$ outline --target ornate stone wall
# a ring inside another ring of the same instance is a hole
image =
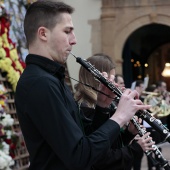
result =
[[[92,29],[93,30],[92,35],[93,39],[92,40],[93,47],[92,48],[92,53],[100,52],[104,52],[112,56],[117,66],[117,73],[122,73],[122,54],[124,45],[129,36],[137,29],[143,26],[154,23],[170,26],[170,15],[169,11],[170,7],[170,0],[163,1],[161,0],[106,0],[102,0],[102,9],[101,7],[102,13],[100,19],[96,21],[91,21]],[[98,36],[95,35],[96,31]],[[97,23],[97,28],[96,26]]]

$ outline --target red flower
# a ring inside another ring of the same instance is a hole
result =
[[[15,154],[12,152],[10,152],[10,156],[12,157],[13,160],[15,158]]]
[[[5,139],[5,142],[9,145],[10,145],[12,141],[10,140],[12,139]]]
[[[16,145],[13,143],[10,144],[10,149],[14,150],[15,148],[16,150]]]

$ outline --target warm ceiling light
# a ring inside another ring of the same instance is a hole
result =
[[[148,63],[145,63],[144,66],[147,67],[148,67]]]
[[[166,62],[165,67],[162,73],[162,76],[166,77],[170,77],[170,63],[167,63]]]

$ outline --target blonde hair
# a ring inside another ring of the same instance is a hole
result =
[[[75,85],[75,89],[76,91],[74,95],[76,101],[78,101],[78,103],[84,103],[89,107],[94,107],[96,103],[97,99],[97,92],[91,88],[84,85],[83,84],[88,84],[96,89],[98,89],[99,83],[99,81],[95,80],[94,76],[88,71],[83,67],[81,65],[79,73],[79,81],[83,83],[79,83]],[[100,53],[101,54],[96,54],[88,58],[87,61],[91,63],[95,68],[101,72],[106,72],[109,74],[112,69],[115,69],[115,65],[112,60],[108,55]]]

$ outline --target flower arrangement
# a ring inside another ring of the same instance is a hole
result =
[[[13,140],[18,136],[12,130],[12,126],[14,122],[14,119],[8,114],[6,114],[5,109],[7,107],[6,102],[6,95],[5,97],[6,90],[2,84],[0,86],[0,101],[5,101],[0,103],[3,103],[1,104],[0,105],[0,170],[10,170],[10,168],[13,164],[14,166],[14,162],[13,158],[11,154],[12,152],[11,148],[14,144],[16,146],[17,143],[16,140]]]
[[[25,68],[25,63],[21,61],[18,55],[15,43],[13,43],[9,36],[10,24],[10,22],[9,17],[5,11],[4,7],[1,3],[0,10],[0,15],[1,13],[0,20],[0,67],[1,71],[6,73],[6,77],[8,81],[12,86],[13,91],[15,91],[17,82],[21,73],[22,73],[24,68]]]
[[[16,85],[17,83],[19,78],[25,67],[25,63],[20,59],[18,51],[21,51],[19,50],[19,45],[15,40],[15,44],[12,35],[11,37],[12,24],[11,17],[7,12],[6,5],[9,4],[12,2],[15,4],[19,2],[15,0],[8,0],[8,2],[3,0],[0,0],[0,73],[1,71],[3,77],[5,77],[7,81],[11,84],[12,89],[15,93]],[[24,141],[20,140],[21,132],[15,132],[13,128],[14,120],[8,112],[7,98],[6,93],[9,93],[8,92],[3,85],[4,84],[0,84],[0,170],[9,170],[17,165],[18,157],[18,148],[22,148],[25,144]],[[9,12],[14,8],[9,8],[8,12]],[[13,42],[11,39],[12,36]],[[18,40],[18,38],[15,39]],[[20,56],[22,56],[21,53]],[[5,6],[4,3],[6,4]]]

